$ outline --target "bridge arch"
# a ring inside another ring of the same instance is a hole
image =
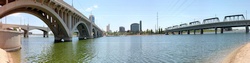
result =
[[[73,27],[71,32],[73,33],[75,29],[76,30],[77,28],[79,35],[79,39],[81,40],[82,39],[91,38],[89,28],[85,22],[81,21],[77,22],[79,23],[75,23],[77,24]]]
[[[31,1],[33,0],[27,0],[23,1],[21,0],[19,1],[20,0],[16,1],[6,4],[1,7],[0,8],[1,12],[0,10],[0,18],[4,18],[3,17],[13,13],[23,12],[26,13],[31,14],[39,18],[44,22],[45,22],[48,27],[50,28],[53,33],[55,37],[55,41],[61,41],[63,39],[65,41],[71,41],[71,38],[72,36],[70,31],[66,24],[64,23],[63,19],[59,16],[57,12],[55,11],[56,7],[54,8],[52,8],[46,5],[41,5],[42,3]]]
[[[10,26],[6,25],[8,26],[4,26],[3,29],[14,28],[21,28],[22,32],[23,30],[24,36],[24,37],[28,37],[29,33],[29,31],[34,30],[39,30],[43,32],[44,37],[48,37],[48,32],[50,32],[50,30],[46,29],[39,28],[35,27],[24,26],[20,26],[16,25]]]

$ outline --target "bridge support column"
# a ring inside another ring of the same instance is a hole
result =
[[[169,35],[167,31],[165,34],[165,35]]]
[[[181,33],[181,31],[178,31],[179,36]]]
[[[194,34],[196,34],[196,30],[194,30]]]
[[[246,29],[246,33],[249,33],[249,26],[247,24]]]
[[[217,34],[217,28],[215,28],[215,34]]]
[[[203,34],[203,29],[201,29],[200,32],[200,34]]]
[[[223,34],[223,29],[225,28],[221,28],[221,34]]]
[[[43,31],[43,36],[44,38],[48,38],[48,32],[47,31]]]
[[[170,32],[174,35],[176,34],[174,32]]]
[[[70,37],[65,37],[61,38],[59,37],[55,37],[55,42],[71,42],[72,40],[72,38]]]
[[[190,30],[188,30],[187,32],[188,36],[190,34]]]
[[[28,34],[29,36],[28,32],[29,31],[24,31],[24,38],[28,38]]]

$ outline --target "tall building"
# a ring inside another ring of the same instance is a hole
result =
[[[135,33],[139,33],[139,24],[137,23],[133,23],[132,25],[131,23],[130,29],[131,27],[131,32]]]
[[[95,23],[95,19],[94,15],[91,14],[89,17],[89,20],[94,23]]]
[[[110,24],[108,24],[106,28],[106,32],[111,32],[110,28]]]
[[[119,28],[119,32],[125,32],[125,27],[121,26]]]
[[[142,32],[142,21],[140,19],[140,32]]]

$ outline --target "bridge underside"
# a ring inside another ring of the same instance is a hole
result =
[[[21,12],[31,14],[39,18],[47,24],[47,25],[53,33],[55,37],[55,42],[59,42],[64,41],[69,42],[67,41],[72,41],[72,30],[76,29],[73,27],[76,26],[80,33],[80,39],[84,38],[85,37],[89,38],[98,37],[97,32],[103,33],[102,32],[100,29],[93,31],[95,32],[90,32],[91,30],[95,28],[96,30],[96,27],[93,27],[92,23],[87,20],[82,18],[70,10],[65,7],[64,7],[53,0],[14,0],[9,0],[6,2],[7,0],[1,0],[0,3],[0,5],[3,7],[0,7],[0,18],[1,18],[10,14]],[[79,22],[86,22],[85,25],[81,24],[76,24]],[[102,36],[102,35],[98,35],[100,36]],[[86,25],[87,24],[89,25]]]

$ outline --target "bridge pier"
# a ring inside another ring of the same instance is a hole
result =
[[[178,35],[182,34],[181,33],[181,31],[178,31]]]
[[[215,28],[215,34],[217,34],[217,28]]]
[[[169,35],[167,31],[165,34],[165,35]]]
[[[244,28],[246,28],[246,33],[249,33],[249,26],[248,25]]]
[[[221,28],[221,34],[223,34],[223,29],[225,28]]]
[[[174,32],[170,32],[174,35],[176,34]]]
[[[196,30],[194,28],[194,34],[196,34]]]
[[[24,35],[23,33],[24,37],[24,38],[28,38],[28,34],[29,36],[28,31],[24,31]]]
[[[48,32],[44,31],[43,32],[43,36],[44,38],[48,38]]]
[[[200,29],[200,34],[203,34],[203,29]]]
[[[188,36],[190,34],[190,30],[188,30],[187,32]]]

